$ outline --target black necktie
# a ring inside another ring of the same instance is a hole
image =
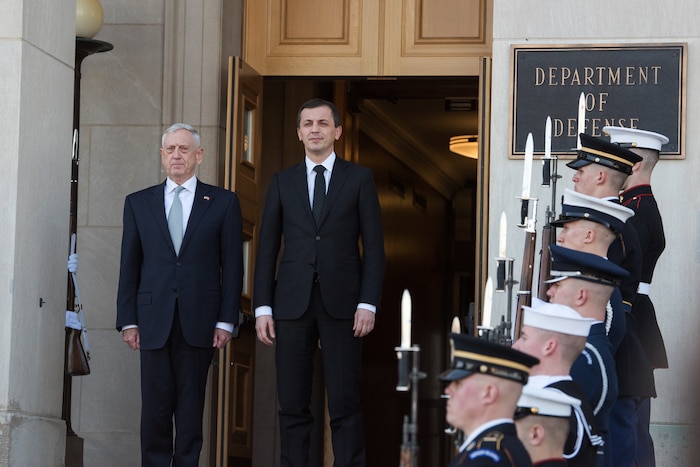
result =
[[[313,170],[316,172],[316,176],[314,189],[313,204],[312,208],[316,224],[319,225],[324,205],[326,194],[326,182],[323,174],[325,170],[324,166],[320,165],[316,165]]]

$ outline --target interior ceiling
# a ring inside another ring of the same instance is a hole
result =
[[[429,157],[460,185],[476,179],[476,161],[453,153],[449,149],[449,140],[451,136],[462,135],[476,135],[478,131],[478,77],[463,77],[459,78],[419,78],[373,79],[350,82],[350,105],[358,104],[362,101],[369,100],[391,119],[393,124],[401,128],[421,143],[421,147],[430,148]]]

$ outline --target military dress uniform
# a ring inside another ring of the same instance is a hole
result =
[[[618,396],[618,379],[612,345],[606,331],[606,323],[598,322],[591,326],[584,350],[574,362],[570,371],[570,375],[580,388],[582,395],[590,408],[597,429],[604,442],[602,457],[596,459],[598,465],[612,465],[611,439],[609,423],[610,415]],[[574,250],[555,245],[550,246],[552,261],[553,281],[564,278],[584,280],[615,287],[628,274],[625,269],[602,257],[589,253]],[[588,215],[596,212],[591,205],[584,209]],[[616,229],[621,229],[624,222],[620,222]],[[608,202],[602,201],[603,205]]]
[[[609,416],[618,395],[618,382],[614,357],[614,351],[624,337],[613,333],[617,328],[608,329],[608,319],[604,322],[598,322],[592,325],[584,349],[572,366],[570,373],[574,381],[578,383],[593,411],[598,428],[609,447]],[[617,284],[630,275],[625,269],[602,257],[592,254],[573,250],[556,245],[550,247],[552,262],[552,274],[554,278],[549,283],[568,277],[579,279],[614,287],[607,307],[614,311],[613,316],[620,315],[624,323],[626,313],[622,308],[621,295]],[[584,220],[600,223],[617,235],[622,232],[626,223],[633,215],[633,211],[618,204],[566,189],[564,193],[561,216],[551,224],[558,226],[571,222]],[[606,455],[610,455],[610,449],[605,449]],[[610,310],[606,309],[606,318]],[[611,457],[606,465],[611,464]]]
[[[536,420],[532,423],[539,423],[540,428],[544,433],[538,444],[528,444],[532,432],[530,430],[533,425],[527,423],[527,417],[544,418],[561,418],[563,422],[569,420],[574,411],[580,407],[580,400],[568,396],[557,389],[536,387],[529,385],[524,386],[518,402],[515,415],[517,430],[524,430],[518,434],[521,439],[525,439],[524,443],[529,451],[533,462],[533,466],[542,467],[559,467],[569,465],[563,455],[564,446],[559,444],[557,436],[550,436],[549,429],[540,420]],[[542,460],[544,455],[549,456]]]
[[[449,467],[470,466],[532,466],[529,455],[518,438],[515,426],[511,420],[479,431],[476,435],[466,440],[462,449],[449,465]]]
[[[631,222],[627,222],[621,235],[609,247],[608,258],[628,271],[631,275],[621,283],[620,289],[626,310],[625,314],[627,327],[625,336],[615,355],[615,360],[619,391],[618,398],[612,408],[609,419],[611,440],[609,454],[612,450],[612,465],[624,467],[633,465],[636,448],[638,415],[637,410],[638,400],[656,396],[652,367],[638,334],[637,325],[633,312],[642,271],[642,252],[637,232]],[[594,163],[631,175],[633,166],[643,158],[626,148],[601,138],[580,133],[581,147],[577,154],[577,159],[566,164],[571,168],[576,169]],[[615,197],[611,202],[620,203],[619,197]]]
[[[523,385],[527,383],[530,368],[540,361],[536,358],[507,346],[465,334],[450,333],[452,353],[451,358],[451,366],[438,377],[441,381],[451,383],[464,379],[476,374],[488,375],[496,379],[503,378]],[[529,455],[518,437],[512,417],[515,412],[516,406],[503,408],[510,411],[510,418],[499,418],[485,421],[468,434],[458,453],[448,467],[467,466],[495,466],[528,467],[532,465]]]
[[[632,210],[615,203],[610,203],[606,200],[573,191],[569,189],[565,189],[562,201],[561,215],[551,223],[555,227],[560,227],[569,222],[580,220],[586,220],[598,223],[608,228],[616,235],[621,234],[627,220],[635,214]],[[625,308],[619,286],[616,285],[606,309],[605,333],[610,340],[613,355],[615,353],[624,339],[626,332],[626,325]]]
[[[596,425],[592,409],[579,385],[568,376],[561,376],[555,377],[540,375],[531,377],[528,385],[537,388],[549,388],[557,390],[563,394],[578,400],[580,404],[575,408],[570,417],[570,428],[564,448],[564,456],[567,461],[567,465],[581,467],[593,467],[602,463],[603,459],[604,440]]]
[[[591,326],[591,330],[587,340],[585,349],[573,364],[570,373],[574,381],[579,384],[585,397],[590,404],[598,427],[605,441],[609,441],[609,417],[614,403],[618,395],[618,385],[614,359],[610,342],[606,335],[604,323],[597,323]]]
[[[628,271],[630,275],[621,281],[620,288],[625,311],[626,323],[625,335],[615,355],[615,359],[620,397],[654,397],[656,394],[651,366],[638,335],[637,325],[631,312],[636,300],[638,286],[641,279],[642,253],[637,232],[631,222],[626,222],[621,233],[610,246],[608,252],[608,259]],[[577,158],[566,165],[575,170],[590,164],[597,164],[630,175],[635,164],[641,161],[642,157],[619,145],[602,138],[596,137],[580,133],[581,148],[577,154]],[[608,199],[614,203],[620,204],[619,197]]]
[[[641,401],[656,396],[653,368],[640,338],[636,319],[634,313],[635,304],[624,313],[627,319],[627,332],[615,356],[616,369],[618,380],[618,397],[613,406],[609,416],[610,449],[606,452],[607,465],[618,467],[631,467],[636,465],[635,460],[639,437],[639,416],[638,411]],[[636,256],[639,274],[634,277],[641,277],[641,258],[639,242],[636,231],[629,222],[623,234],[624,248],[629,249],[629,256]],[[610,259],[627,268],[630,262],[619,261],[628,251],[622,251],[621,245],[613,243],[608,253]],[[633,281],[627,281],[622,284],[623,301],[627,303],[636,301],[636,289]]]
[[[612,243],[608,251],[608,259],[630,272],[630,276],[622,281],[620,288],[626,316],[626,333],[615,355],[620,397],[657,397],[653,375],[653,369],[639,334],[638,324],[634,311],[636,305],[637,289],[641,279],[642,257],[637,231],[631,223],[633,217],[625,226],[621,236]]]
[[[603,459],[603,439],[596,425],[595,417],[587,399],[577,382],[573,381],[570,375],[540,375],[530,376],[527,389],[539,389],[556,390],[560,393],[578,402],[569,413],[569,433],[563,451],[564,456],[570,465],[583,467],[594,466]],[[590,335],[591,329],[596,321],[592,318],[583,317],[574,309],[565,305],[533,300],[533,306],[523,306],[523,326],[573,336],[586,337]],[[556,275],[563,275],[546,282],[553,282],[565,279],[564,273],[571,268],[562,261],[560,250],[565,250],[575,255],[585,255],[597,258],[601,261],[605,260],[590,254],[567,249],[556,245],[550,245],[552,264],[551,274]]]
[[[626,333],[627,319],[625,313],[626,308],[623,302],[620,288],[616,286],[612,293],[608,304],[606,308],[606,318],[605,327],[606,333],[611,345],[613,356],[617,352],[625,337]]]
[[[631,188],[621,193],[620,198],[623,205],[635,211],[635,216],[630,220],[637,231],[642,254],[642,261],[641,276],[633,312],[636,319],[639,335],[649,358],[651,365],[655,368],[668,368],[668,362],[664,342],[657,321],[654,307],[649,297],[649,289],[656,264],[665,247],[665,237],[661,215],[650,185],[640,185]]]
[[[657,321],[654,306],[648,294],[655,265],[665,246],[665,239],[659,210],[649,185],[642,185],[630,189],[620,194],[622,202],[637,212],[632,219],[639,234],[641,247],[643,252],[642,273],[635,304],[632,311],[640,340],[648,359],[652,377],[654,368],[669,368],[664,342]],[[626,427],[628,431],[636,428],[636,437],[632,442],[629,436],[622,438],[626,444],[616,457],[618,461],[628,463],[633,460],[630,451],[634,447],[636,465],[653,466],[655,462],[653,441],[649,432],[650,416],[650,398],[657,396],[655,392],[636,398],[632,401],[626,401],[627,405],[620,414],[617,425]],[[636,420],[630,420],[628,416],[633,408],[636,413]]]
[[[661,215],[650,185],[642,183],[624,190],[620,195],[621,203],[635,211],[635,215],[630,221],[637,231],[642,259],[640,283],[637,292],[636,301],[632,311],[637,327],[638,334],[652,369],[652,379],[654,368],[669,368],[664,342],[657,322],[655,309],[649,297],[649,290],[656,264],[665,247],[665,237]],[[626,401],[618,417],[619,427],[626,431],[627,436],[618,438],[621,447],[615,460],[621,465],[633,465],[653,466],[655,462],[653,441],[649,433],[650,413],[650,397],[656,397],[655,390],[653,394],[645,395]],[[669,141],[666,136],[645,130],[606,126],[603,130],[610,136],[610,141],[624,147],[634,148],[647,158],[657,158],[663,145]],[[636,429],[635,436],[631,437],[629,433]],[[630,417],[633,410],[635,417]]]
[[[557,389],[568,396],[572,397],[581,401],[581,406],[572,413],[570,420],[570,433],[565,444],[564,455],[569,466],[576,467],[593,467],[602,463],[604,454],[604,440],[596,425],[595,417],[585,395],[578,384],[572,380],[561,380],[550,384],[546,387]],[[583,428],[583,433],[579,432]]]

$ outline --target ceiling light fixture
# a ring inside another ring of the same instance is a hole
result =
[[[477,159],[478,157],[478,135],[460,135],[451,137],[449,143],[449,147],[450,151],[468,158]]]

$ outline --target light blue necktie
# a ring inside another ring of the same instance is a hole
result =
[[[182,206],[179,195],[185,188],[181,186],[177,186],[174,190],[174,196],[168,218],[168,225],[171,237],[176,253],[179,254],[180,249],[183,237],[183,221]]]

